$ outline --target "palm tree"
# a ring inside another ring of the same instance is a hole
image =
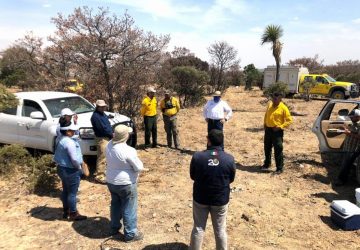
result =
[[[279,39],[281,38],[283,34],[283,30],[281,26],[279,25],[268,25],[265,29],[264,33],[262,35],[261,40],[261,44],[268,43],[272,43],[273,56],[274,56],[276,63],[276,77],[275,82],[277,82],[279,78],[279,74],[281,59],[280,55],[281,55],[282,48],[283,44],[281,43]]]

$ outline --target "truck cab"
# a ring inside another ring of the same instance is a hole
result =
[[[310,81],[314,81],[317,83],[314,87],[310,89],[310,94],[314,94],[327,96],[334,99],[346,99],[350,97],[357,97],[358,93],[358,89],[356,84],[345,82],[337,81],[333,78],[327,74],[303,74],[300,78],[299,90],[300,94],[304,92],[302,85],[304,82]]]

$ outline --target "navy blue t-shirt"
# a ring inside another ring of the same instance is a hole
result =
[[[99,111],[94,111],[92,117],[91,116],[91,121],[95,135],[97,136],[95,137],[106,137],[110,139],[112,139],[113,135],[113,132],[112,127],[109,121],[109,117],[104,113],[98,112]]]
[[[220,146],[216,147],[211,147],[207,150],[201,152],[197,152],[193,155],[190,166],[190,176],[193,181],[194,179],[193,190],[193,199],[198,203],[205,205],[221,206],[225,205],[229,202],[230,184],[234,181],[236,170],[235,162],[233,156],[224,152]]]

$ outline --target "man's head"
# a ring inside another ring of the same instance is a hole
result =
[[[164,94],[166,100],[170,99],[171,95],[171,92],[168,90],[166,90]]]
[[[129,137],[129,133],[133,132],[133,129],[130,127],[121,124],[121,125],[116,126],[114,130],[114,136],[112,140],[114,145],[115,144],[122,143],[127,141]]]
[[[219,91],[215,91],[213,95],[213,98],[214,102],[219,102],[221,97],[221,92]]]
[[[348,115],[352,122],[356,122],[360,121],[360,111],[359,109],[355,109],[353,110],[348,114],[350,115]]]
[[[106,102],[103,100],[97,100],[95,104],[96,104],[96,110],[100,112],[104,112],[106,110],[107,106]]]
[[[224,136],[222,131],[217,129],[212,129],[209,133],[207,137],[208,139],[208,145],[211,146],[220,146],[222,145],[224,140]]]
[[[283,95],[281,92],[276,92],[271,95],[271,96],[273,104],[276,106],[281,102]]]
[[[147,90],[147,94],[151,99],[155,96],[156,90],[152,87],[148,87]]]

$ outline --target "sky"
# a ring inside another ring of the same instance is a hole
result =
[[[87,6],[95,9],[99,7],[108,7],[113,14],[121,17],[126,11],[135,21],[135,25],[145,31],[150,31],[157,35],[169,34],[171,38],[167,50],[172,51],[175,46],[187,48],[202,60],[211,61],[207,48],[216,41],[225,41],[237,50],[242,68],[251,63],[260,68],[275,64],[270,44],[262,45],[260,40],[266,26],[272,24],[281,26],[285,32],[281,40],[283,44],[282,57],[282,64],[286,64],[289,60],[304,57],[314,57],[317,53],[320,59],[324,59],[324,64],[334,64],[339,61],[360,59],[360,0],[299,0],[295,1],[275,0],[149,0],[89,0],[85,1],[73,0],[0,0],[0,50],[4,50],[31,31],[36,35],[45,38],[54,33],[56,29],[50,19],[60,13],[66,16],[72,13],[76,7]]]

